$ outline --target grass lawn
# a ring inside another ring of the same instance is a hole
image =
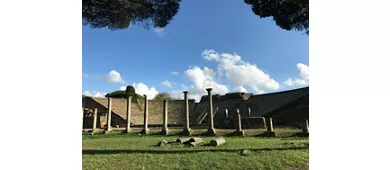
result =
[[[218,147],[203,146],[191,147],[182,146],[182,145],[163,147],[154,147],[161,140],[171,141],[180,137],[176,135],[164,136],[153,134],[149,135],[127,134],[119,134],[119,132],[109,134],[88,136],[83,135],[82,143],[83,153],[82,157],[83,169],[158,169],[225,169],[284,169],[288,170],[303,169],[308,169],[309,157],[308,138],[289,138],[289,133],[293,134],[297,130],[281,129],[275,128],[276,133],[284,134],[284,136],[273,138],[267,138],[252,136],[239,137],[229,136],[225,136],[226,143]],[[202,137],[205,144],[218,137]],[[245,149],[250,150],[249,154],[245,156],[241,156],[239,152]]]

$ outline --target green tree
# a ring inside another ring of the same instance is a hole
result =
[[[136,93],[135,88],[132,86],[127,86],[125,92],[128,96],[134,96]]]
[[[179,9],[181,0],[82,0],[82,16],[84,25],[89,25],[93,28],[100,28],[107,27],[112,30],[122,29],[127,28],[132,24],[138,23],[142,23],[145,28],[150,28],[150,26],[157,28],[162,28],[169,24],[169,23],[177,13]]]
[[[158,93],[155,97],[154,100],[172,100],[173,99],[170,95],[169,93],[163,92],[162,93]]]
[[[127,98],[128,96],[124,90],[119,90],[117,91],[116,91],[109,93],[106,94],[105,97],[116,98]]]
[[[135,88],[132,86],[128,86],[127,85],[126,90],[119,90],[109,93],[106,94],[105,97],[116,98],[128,98],[130,96],[132,97],[132,101],[136,101],[137,99],[141,99],[145,98],[143,96],[138,94],[135,92]]]
[[[129,27],[132,24],[138,23],[148,29],[152,27],[157,28],[163,28],[167,26],[180,9],[181,0],[82,0],[82,16],[84,25],[88,25],[93,28],[101,28],[106,27],[112,30],[124,29]],[[307,36],[309,33],[309,0],[244,0],[245,3],[251,6],[253,12],[261,18],[272,17],[276,24],[281,28],[287,30],[291,30],[306,31]]]
[[[276,24],[281,28],[289,31],[292,30],[305,31],[308,36],[309,32],[309,0],[244,0],[246,4],[250,5],[254,14],[260,16],[260,18],[272,17]]]

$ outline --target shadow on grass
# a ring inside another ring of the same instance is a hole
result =
[[[185,154],[189,153],[208,152],[239,152],[245,149],[214,149],[206,150],[208,149],[198,150],[138,150],[136,149],[132,150],[128,149],[108,150],[100,150],[86,149],[81,151],[83,155],[105,154],[127,154],[140,153],[165,154]],[[285,148],[257,148],[246,149],[248,150],[257,152],[260,151],[275,151],[296,150],[301,150],[310,149],[307,147],[287,147]]]
[[[307,137],[303,137],[289,136],[291,137],[279,138],[282,140],[301,140],[310,139]]]

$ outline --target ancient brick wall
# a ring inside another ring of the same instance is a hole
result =
[[[87,109],[88,109],[88,112],[89,113],[85,112],[83,122],[83,127],[86,128],[92,128],[93,118],[93,111],[96,107],[98,111],[97,124],[96,128],[104,128],[104,127],[106,124],[106,119],[107,107],[106,109],[107,103],[109,101],[105,100],[104,105],[101,104],[88,97],[87,96],[84,100],[83,98],[83,104],[82,106]]]
[[[236,108],[240,109],[241,117],[248,117],[248,108],[251,108],[251,117],[259,117],[263,116],[268,117],[275,117],[275,122],[281,121],[281,118],[286,118],[286,122],[289,122],[298,115],[308,115],[308,113],[300,114],[295,114],[285,113],[291,116],[287,118],[285,114],[278,114],[281,113],[301,105],[302,103],[289,103],[303,96],[308,96],[309,88],[303,88],[299,89],[268,94],[257,95],[253,95],[249,93],[229,93],[225,95],[213,95],[213,101],[214,111],[219,110],[214,117],[214,124],[216,128],[224,128],[228,125],[234,128]],[[185,122],[185,100],[170,100],[168,103],[168,122],[169,126],[184,126]],[[97,127],[102,128],[106,126],[106,116],[108,103],[108,99],[102,98],[87,97],[83,99],[83,107],[92,109],[97,108],[98,110],[98,118]],[[118,125],[121,127],[126,127],[126,111],[127,99],[112,99],[112,127]],[[148,100],[148,124],[152,126],[155,125],[162,126],[163,121],[163,100]],[[197,118],[202,116],[203,111],[208,112],[209,103],[207,94],[203,96],[198,104],[193,100],[189,100],[190,126],[200,125],[196,122]],[[133,101],[131,105],[131,122],[132,126],[142,126],[144,119],[144,100]],[[258,120],[253,119],[241,123],[246,124],[255,124],[258,126],[262,126],[258,122]],[[85,118],[86,126],[91,126],[92,128],[91,118]],[[209,118],[207,116],[202,123],[207,124]],[[303,105],[308,105],[308,100],[304,100]],[[228,118],[225,114],[225,109],[228,109]],[[270,116],[276,114],[280,117]],[[287,108],[288,104],[293,106]],[[303,111],[297,111],[300,113]]]
[[[185,107],[184,100],[169,100],[168,103],[168,124],[171,125],[183,126],[185,123]],[[94,98],[86,97],[83,101],[83,107],[92,108],[98,108],[98,116],[99,114],[98,123],[98,127],[102,128],[106,126],[106,114],[108,111],[108,99],[104,98]],[[112,126],[118,125],[121,127],[126,127],[126,115],[127,99],[112,99]],[[163,100],[148,100],[148,125],[162,125],[163,121]],[[131,122],[132,126],[142,126],[144,121],[144,100],[140,100],[131,102]],[[189,100],[189,106],[190,114],[193,110],[195,105],[195,100]]]
[[[253,117],[249,118],[246,117],[242,118],[241,117],[241,121],[242,127],[243,129],[258,128],[264,128],[264,123],[263,118],[259,117]]]
[[[183,100],[172,100],[168,101],[168,124],[171,125],[183,125],[185,122],[185,101]],[[148,100],[148,124],[151,125],[162,125],[163,121],[163,100]],[[144,117],[144,100],[133,103],[132,104],[132,118],[131,122],[134,122],[135,125],[143,125]],[[189,108],[190,112],[192,111],[195,105],[195,101],[190,99],[189,104]],[[124,119],[125,118],[125,114],[123,114]]]

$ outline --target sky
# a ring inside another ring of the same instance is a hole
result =
[[[82,90],[84,95],[102,97],[107,93],[119,90],[124,90],[127,85],[133,85],[139,95],[146,94],[149,99],[153,99],[159,92],[168,92],[173,97],[183,99],[182,90],[188,90],[190,99],[200,100],[201,96],[207,94],[206,88],[211,87],[213,94],[224,94],[234,92],[247,92],[255,94],[260,94],[287,90],[309,86],[309,37],[302,32],[294,31],[287,31],[279,28],[271,18],[261,18],[253,13],[250,6],[241,1],[227,1],[217,0],[212,1],[198,0],[196,1],[182,1],[179,12],[165,28],[155,29],[145,29],[137,25],[133,25],[126,29],[113,31],[106,28],[93,29],[88,26],[82,26]]]

